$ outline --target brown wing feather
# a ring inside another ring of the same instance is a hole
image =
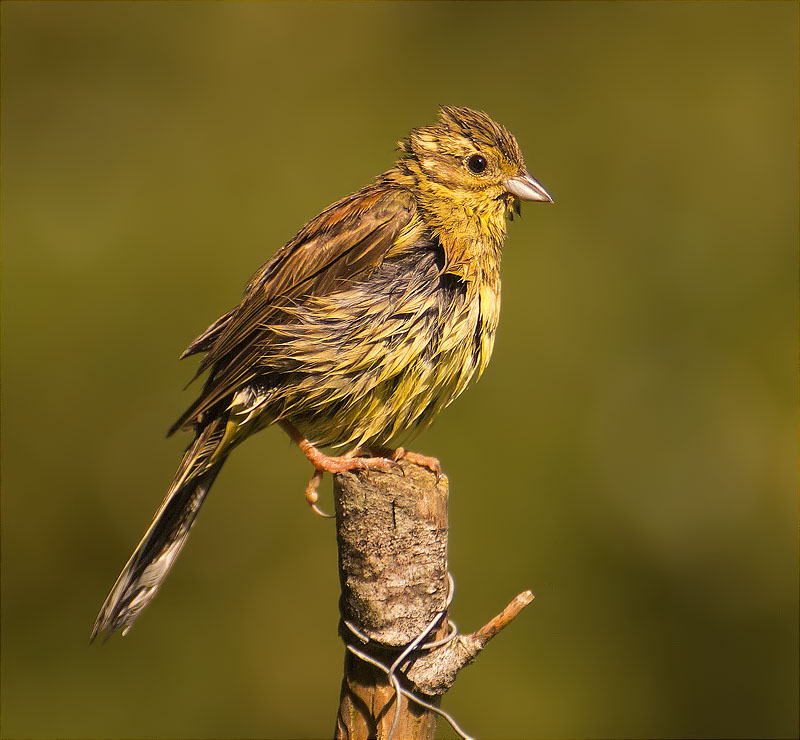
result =
[[[184,350],[180,357],[182,359],[198,353],[205,352],[209,350],[225,328],[235,313],[237,309],[232,309],[214,322]]]
[[[329,294],[365,277],[379,265],[415,214],[415,203],[409,191],[377,182],[332,205],[311,221],[258,271],[250,281],[241,304],[216,322],[191,344],[183,356],[202,351],[207,352],[198,369],[197,376],[212,366],[212,372],[199,398],[174,425],[170,432],[196,422],[199,415],[255,377],[262,346],[270,340],[270,325],[287,318],[281,307],[296,305],[309,297]]]

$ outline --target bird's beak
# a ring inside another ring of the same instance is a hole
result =
[[[506,179],[502,184],[506,191],[523,201],[553,202],[552,198],[543,187],[527,170],[523,170],[522,174]]]

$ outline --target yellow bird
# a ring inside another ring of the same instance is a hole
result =
[[[468,108],[443,106],[437,125],[414,129],[399,145],[400,155],[394,166],[367,186],[328,207],[307,224],[252,277],[240,304],[213,323],[181,356],[205,353],[196,375],[209,371],[201,394],[170,430],[187,429],[195,433],[160,508],[100,610],[91,637],[126,632],[155,594],[183,546],[202,503],[229,453],[240,441],[277,422],[299,446],[316,469],[305,495],[313,506],[321,473],[390,465],[402,456],[439,471],[439,461],[392,447],[428,426],[485,369],[492,351],[500,306],[500,264],[507,219],[519,212],[519,201],[553,201],[526,169],[515,137],[485,114]],[[324,454],[319,447],[350,448],[346,455],[335,457]]]

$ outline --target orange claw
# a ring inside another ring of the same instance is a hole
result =
[[[328,456],[321,452],[308,440],[288,421],[281,421],[280,425],[298,446],[315,468],[315,472],[305,490],[306,501],[317,514],[326,518],[333,518],[333,516],[325,513],[317,507],[318,495],[318,488],[321,482],[323,472],[338,473],[356,469],[376,468],[386,470],[397,464],[394,460],[383,457],[355,457],[361,450],[357,448],[341,456]]]
[[[324,518],[334,518],[334,516],[326,513],[317,506],[318,496],[318,487],[321,483],[323,471],[316,469],[314,474],[310,480],[305,490],[305,497],[307,502],[316,514]]]
[[[392,456],[393,460],[397,461],[404,459],[410,462],[429,469],[431,472],[436,473],[437,481],[441,479],[442,475],[441,465],[438,459],[436,458],[405,450],[404,448],[398,447],[394,452]]]

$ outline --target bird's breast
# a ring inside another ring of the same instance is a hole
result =
[[[262,360],[276,390],[277,416],[288,419],[313,441],[321,445],[388,444],[406,439],[411,431],[424,428],[482,372],[491,354],[499,308],[499,286],[490,281],[466,281],[442,270],[441,252],[433,245],[383,263],[369,278],[341,292],[310,300],[292,323],[274,328],[276,338]]]

